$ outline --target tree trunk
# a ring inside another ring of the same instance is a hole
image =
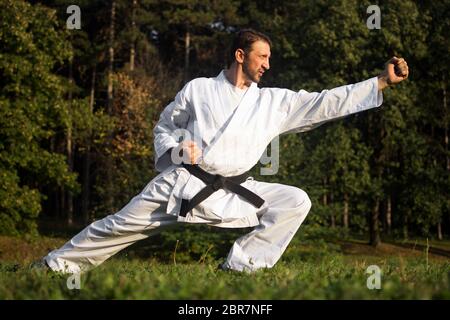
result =
[[[113,105],[113,75],[114,67],[113,69],[114,59],[114,50],[115,28],[115,10],[116,2],[112,0],[111,9],[110,23],[109,38],[109,50],[108,73],[108,78],[107,97],[108,115],[112,115]]]
[[[83,166],[82,181],[83,185],[82,190],[82,196],[81,207],[83,223],[86,224],[90,221],[89,213],[90,197],[90,180],[91,158],[91,138],[92,130],[89,135],[89,139],[87,143],[86,149],[86,153],[83,159]],[[91,81],[91,85],[89,105],[89,112],[92,117],[94,110],[95,94],[96,74],[96,64],[93,69]]]
[[[60,200],[59,202],[60,206],[59,211],[60,209],[60,215],[61,221],[67,218],[66,213],[67,212],[66,209],[66,190],[64,186],[61,186],[60,189]]]
[[[83,158],[82,177],[82,192],[81,207],[81,211],[82,219],[84,224],[88,223],[90,219],[89,215],[90,195],[90,178],[91,160],[91,156],[90,147],[88,147],[85,154]]]
[[[379,213],[380,201],[378,197],[377,197],[374,204],[370,217],[370,224],[369,222],[370,230],[370,245],[377,247],[381,242],[379,226]]]
[[[50,193],[50,200],[52,204],[52,210],[54,210],[52,215],[57,218],[59,218],[60,212],[60,202],[59,187],[56,187],[55,191]],[[50,139],[50,152],[55,154],[56,150],[56,139],[53,135]]]
[[[96,75],[96,67],[97,65],[95,64],[93,69],[91,81],[90,99],[89,102],[89,110],[92,116],[94,110],[95,96]]]
[[[323,178],[323,186],[324,192],[322,197],[322,201],[325,208],[326,207],[328,206],[328,201],[327,186],[327,178]],[[331,220],[331,227],[334,228],[335,226],[335,222],[332,215]]]
[[[448,127],[448,112],[447,105],[446,80],[445,75],[443,75],[443,84],[442,88],[443,94],[443,98],[444,118],[444,141],[446,153],[446,167],[449,172],[450,170],[450,161],[448,145],[449,147]]]
[[[327,200],[328,202],[327,195],[325,192],[323,195],[322,201],[323,199],[323,205],[326,206],[327,206]]]
[[[73,154],[72,127],[72,120],[71,113],[73,96],[72,91],[72,87],[74,82],[73,79],[73,61],[74,60],[70,59],[69,64],[69,89],[68,93],[69,111],[70,116],[69,117],[69,121],[67,129],[66,144],[66,153],[69,170],[71,174],[73,171],[73,161],[74,163]],[[67,226],[71,226],[73,223],[73,196],[71,191],[67,191],[66,197],[67,197],[66,219]]]
[[[189,71],[190,45],[190,34],[189,30],[187,30],[185,36],[185,52],[184,71],[184,82],[186,83],[189,79]]]
[[[374,147],[374,152],[373,156],[374,160],[373,166],[374,170],[373,172],[376,179],[375,183],[379,183],[382,181],[383,169],[385,167],[386,155],[383,151],[384,151],[381,142],[385,134],[385,130],[382,119],[378,119],[374,121],[376,117],[372,115],[369,120],[368,127],[368,131],[372,139],[376,138],[377,143]],[[380,228],[379,224],[380,206],[380,194],[374,194],[372,201],[373,208],[368,212],[369,236],[369,244],[376,247],[381,243]]]
[[[62,196],[60,195],[63,193],[63,189],[60,187],[58,187],[55,193],[55,209],[57,221],[58,220],[62,219],[62,210],[61,206],[64,204],[64,200]]]
[[[115,27],[116,1],[112,1],[111,6],[110,26],[109,35],[109,52],[108,75],[107,102],[108,110],[108,115],[113,116],[113,83],[114,61],[114,51]],[[108,211],[113,211],[113,199],[112,192],[113,188],[112,175],[112,161],[111,156],[107,156],[105,161],[106,179],[106,183],[105,206]],[[110,133],[107,141],[108,148],[112,148],[112,133]]]
[[[403,236],[404,240],[408,240],[408,224],[409,220],[408,218],[410,210],[407,210],[403,217]]]
[[[331,227],[334,228],[336,227],[336,219],[335,214],[333,209],[331,207]],[[330,193],[330,203],[333,203],[333,193]]]
[[[132,9],[132,16],[131,21],[132,35],[130,50],[130,65],[129,67],[130,71],[134,71],[135,59],[135,53],[136,33],[136,24],[135,19],[137,4],[137,0],[133,0]]]
[[[386,218],[387,234],[390,235],[391,235],[392,227],[392,210],[391,195],[388,195],[386,205]]]
[[[71,174],[73,171],[73,150],[72,131],[71,127],[68,128],[67,141],[67,156],[69,171]],[[73,223],[73,197],[72,193],[69,189],[67,192],[67,201],[66,206],[67,204],[66,213],[67,213],[66,220],[68,226],[71,226]]]
[[[348,229],[349,227],[349,202],[348,195],[346,192],[344,195],[344,203],[343,220],[343,224],[345,229]]]
[[[450,171],[450,167],[449,146],[448,125],[449,121],[448,108],[447,101],[446,80],[446,74],[442,74],[442,87],[443,97],[444,119],[444,142],[446,154],[446,167],[447,171]],[[449,224],[450,222],[450,215],[448,215],[449,219]],[[439,225],[441,228],[441,221]]]
[[[443,240],[442,230],[441,221],[439,221],[437,225],[437,234],[438,240]]]

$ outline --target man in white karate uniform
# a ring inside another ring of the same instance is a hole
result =
[[[188,82],[171,103],[164,109],[154,130],[155,140],[156,168],[160,173],[120,211],[92,223],[62,247],[49,253],[43,260],[54,271],[77,273],[98,265],[122,249],[152,234],[176,223],[204,223],[219,227],[255,227],[253,231],[235,241],[222,268],[240,271],[253,271],[263,268],[271,268],[278,261],[310,210],[311,202],[306,193],[297,187],[271,183],[259,182],[245,175],[258,161],[269,143],[280,134],[306,131],[328,121],[382,105],[381,89],[408,78],[408,67],[404,59],[394,57],[388,61],[381,75],[364,81],[319,92],[294,91],[278,88],[258,88],[257,84],[270,66],[270,39],[262,33],[247,29],[237,33],[230,52],[232,59],[227,69],[214,78],[198,78]]]

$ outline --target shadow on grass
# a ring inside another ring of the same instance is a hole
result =
[[[175,256],[176,262],[189,262],[203,260],[218,259],[225,258],[235,240],[253,230],[253,228],[241,228],[235,229],[223,228],[219,228],[206,225],[179,223],[162,230],[153,230],[152,235],[135,243],[118,253],[118,257],[127,257],[144,259],[145,260],[153,258],[157,259],[162,262],[173,262]],[[85,228],[89,224],[83,224],[76,222],[71,226],[67,226],[65,221],[54,219],[41,219],[38,224],[38,229],[40,236],[51,238],[60,238],[68,241]]]
[[[184,263],[198,261],[218,260],[226,257],[235,240],[251,231],[251,228],[235,229],[227,229],[217,228],[205,225],[199,225],[177,224],[170,228],[153,235],[146,239],[137,242],[120,253],[119,256],[128,256],[132,258],[149,259],[157,259],[162,262],[175,262]]]

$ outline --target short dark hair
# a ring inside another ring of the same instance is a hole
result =
[[[243,29],[235,33],[234,38],[232,44],[230,48],[227,65],[228,69],[235,60],[235,53],[237,49],[242,49],[246,53],[250,52],[253,43],[257,41],[263,41],[272,46],[272,42],[268,36],[262,33],[249,28],[247,29]]]

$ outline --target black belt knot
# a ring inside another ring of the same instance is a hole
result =
[[[225,189],[230,191],[239,195],[259,209],[264,204],[264,200],[254,193],[246,188],[239,185],[247,179],[249,173],[245,173],[237,176],[227,177],[218,174],[216,175],[211,174],[202,169],[197,165],[191,165],[183,164],[184,167],[192,174],[204,182],[206,186],[194,196],[191,200],[183,199],[181,204],[180,215],[185,217],[187,213],[200,203],[206,199],[212,194],[220,189]]]
[[[224,177],[220,175],[216,175],[215,178],[215,179],[211,186],[212,186],[213,190],[216,191],[220,189],[225,187],[225,177]]]

